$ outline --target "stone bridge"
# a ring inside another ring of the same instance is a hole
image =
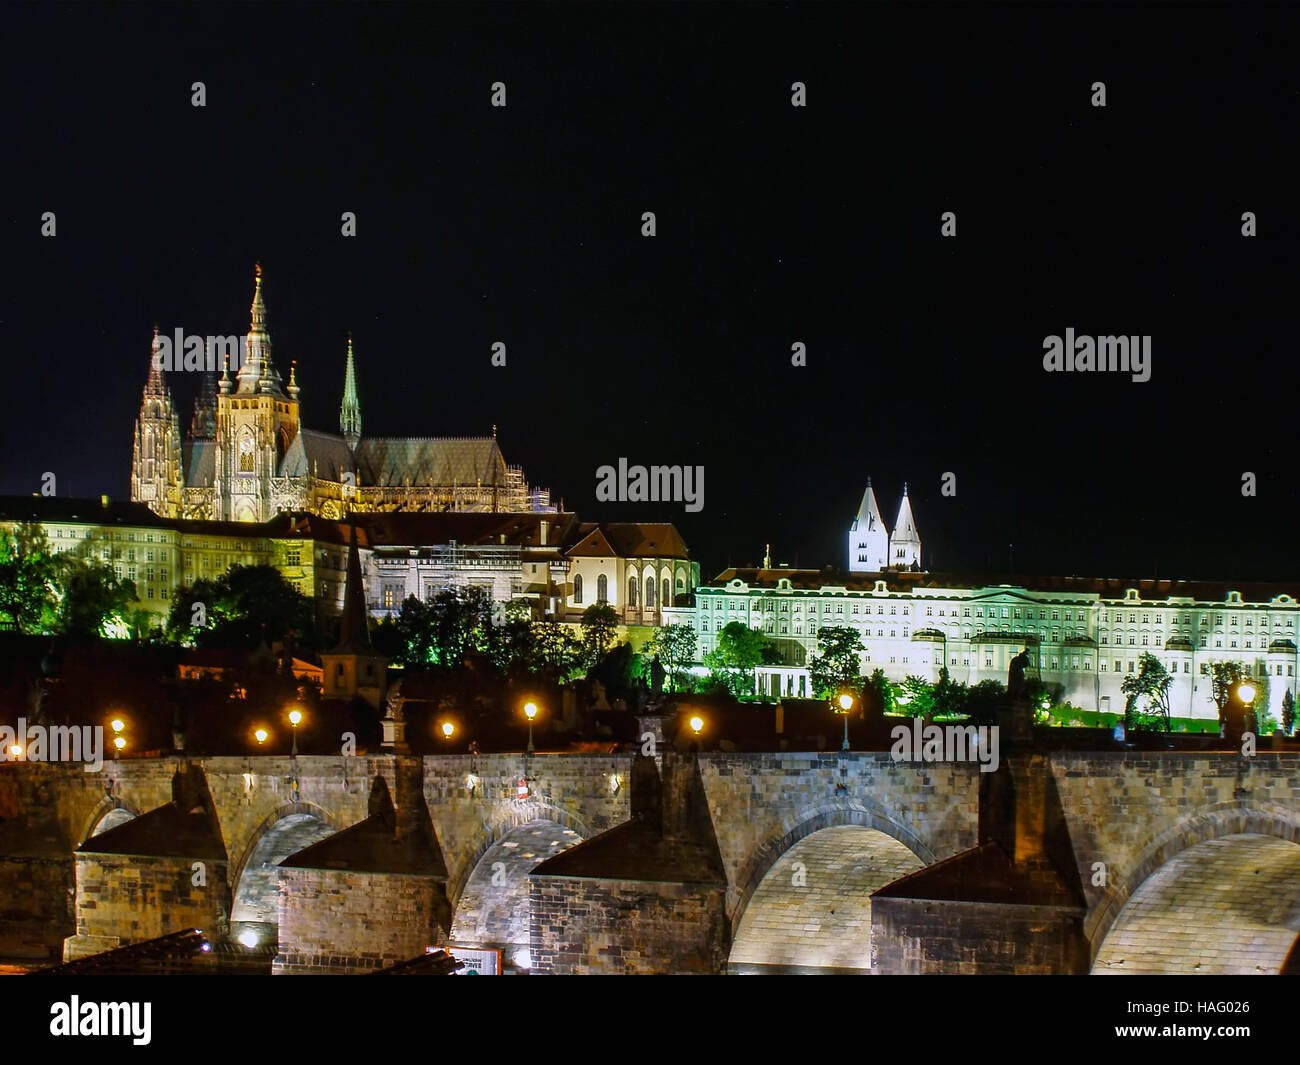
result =
[[[993,774],[971,763],[895,763],[887,753],[665,753],[654,759],[592,754],[166,759],[125,759],[91,775],[75,765],[0,765],[0,954],[80,956],[186,927],[209,928],[247,943],[277,943],[276,972],[365,972],[410,957],[439,942],[497,947],[510,970],[541,972],[1279,972],[1286,966],[1300,928],[1300,754],[1268,752],[1246,761],[1232,754],[1171,752],[1014,754]]]

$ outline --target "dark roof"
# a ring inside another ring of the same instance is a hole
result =
[[[38,522],[69,521],[103,524],[131,525],[160,527],[171,525],[143,503],[81,498],[32,495],[28,496],[0,496],[0,521]]]
[[[850,573],[801,569],[730,568],[718,574],[709,586],[720,589],[733,579],[739,579],[753,588],[775,588],[781,579],[789,580],[792,588],[800,590],[816,590],[826,587],[843,587],[851,591],[872,591],[877,581],[884,579],[890,593],[904,594],[931,589],[978,589],[990,592],[1053,592],[1059,594],[1095,595],[1107,600],[1123,600],[1127,589],[1135,588],[1143,599],[1186,598],[1202,602],[1223,603],[1230,591],[1238,591],[1245,602],[1266,603],[1282,593],[1300,600],[1300,582],[1197,581],[1133,578],[1048,577],[996,574],[886,571],[882,573]]]
[[[202,807],[186,812],[172,801],[87,840],[77,848],[77,853],[156,856],[168,856],[225,861],[227,856],[220,833],[210,812]]]
[[[677,529],[670,523],[639,523],[602,522],[598,523],[581,523],[576,530],[576,538],[565,553],[572,556],[607,556],[611,554],[625,558],[671,558],[690,559],[689,551]]]
[[[357,824],[342,830],[292,855],[280,863],[281,868],[293,868],[418,875],[446,879],[447,872],[444,860],[424,832],[400,836],[394,831],[391,806],[388,811],[373,814]]]
[[[303,429],[297,435],[286,451],[280,463],[279,477],[299,477],[314,476],[337,483],[342,481],[342,472],[355,473],[355,465],[351,451],[341,435]]]
[[[576,522],[576,515],[569,514],[521,512],[515,513],[454,512],[428,513],[383,512],[356,514],[356,523],[368,531],[372,545],[400,547],[449,544],[453,541],[462,546],[505,544],[526,547],[542,547],[541,526],[546,525],[546,546],[555,547],[564,542]]]
[[[726,873],[716,850],[700,842],[666,837],[656,827],[641,819],[632,819],[538,864],[529,875],[559,877],[680,883],[727,884]]]
[[[874,892],[872,897],[1053,906],[1086,907],[1086,902],[1080,890],[1065,881],[1058,871],[1047,862],[1035,864],[1015,864],[998,842],[988,842],[909,874]]]
[[[214,485],[216,444],[215,440],[203,439],[189,439],[183,445],[184,469],[185,467],[184,482],[187,487],[209,487]]]
[[[507,486],[507,468],[495,437],[479,438],[362,438],[356,451],[356,465],[363,485],[401,485],[408,482],[413,485]]]

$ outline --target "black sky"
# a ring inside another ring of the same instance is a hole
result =
[[[1293,160],[1300,110],[1296,17],[1288,8],[788,5],[279,6],[8,7],[0,13],[4,230],[0,320],[7,390],[0,493],[32,493],[51,470],[63,495],[127,497],[131,439],[154,325],[206,335],[246,331],[254,260],[260,260],[278,369],[296,358],[307,426],[336,430],[347,330],[354,334],[367,435],[484,435],[497,423],[505,457],[586,517],[676,521],[709,577],[726,564],[755,564],[769,540],[778,562],[843,565],[846,530],[869,472],[890,523],[907,479],[930,569],[1005,569],[1010,542],[1019,573],[1296,579],[1295,308],[1300,211]],[[1070,326],[1085,334],[1151,334],[1153,379],[1043,373],[1042,338]],[[618,460],[705,466],[705,506],[595,503],[595,470]],[[172,379],[187,426],[193,383]],[[958,213],[957,240],[938,236],[944,210]],[[357,212],[358,238],[340,236],[341,212]],[[808,108],[789,106],[794,80],[807,83]],[[508,367],[489,366],[494,340],[508,344]],[[790,367],[792,342],[808,344],[808,367]],[[1239,235],[1244,210],[1258,215],[1260,236]],[[506,82],[508,107],[490,107],[492,82]],[[191,107],[191,82],[206,82],[207,108]],[[645,210],[657,212],[658,237],[639,235]],[[45,210],[57,212],[58,237],[40,237]],[[1258,475],[1258,497],[1241,497],[1242,472]],[[940,497],[942,472],[957,474],[956,498]],[[1096,80],[1107,83],[1106,109],[1088,103]]]

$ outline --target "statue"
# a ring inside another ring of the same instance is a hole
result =
[[[1024,695],[1026,686],[1024,678],[1025,669],[1031,665],[1027,647],[1011,660],[1009,670],[1007,688],[1009,697],[1015,699]]]
[[[404,699],[401,693],[403,678],[399,677],[389,688],[386,695],[386,711],[385,719],[400,722],[404,721]]]

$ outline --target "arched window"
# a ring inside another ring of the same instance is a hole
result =
[[[670,581],[666,576],[662,581],[662,595],[661,606],[664,607],[672,606],[673,604]]]
[[[636,577],[629,577],[628,584],[628,607],[636,607],[638,604],[638,591],[639,583]]]
[[[601,603],[608,603],[608,580],[606,574],[599,574],[597,584],[597,601]]]
[[[582,576],[579,574],[574,576],[573,587],[573,601],[577,604],[583,603],[583,583]]]
[[[645,605],[647,609],[654,609],[655,605],[655,580],[652,576],[648,576],[645,580]]]

